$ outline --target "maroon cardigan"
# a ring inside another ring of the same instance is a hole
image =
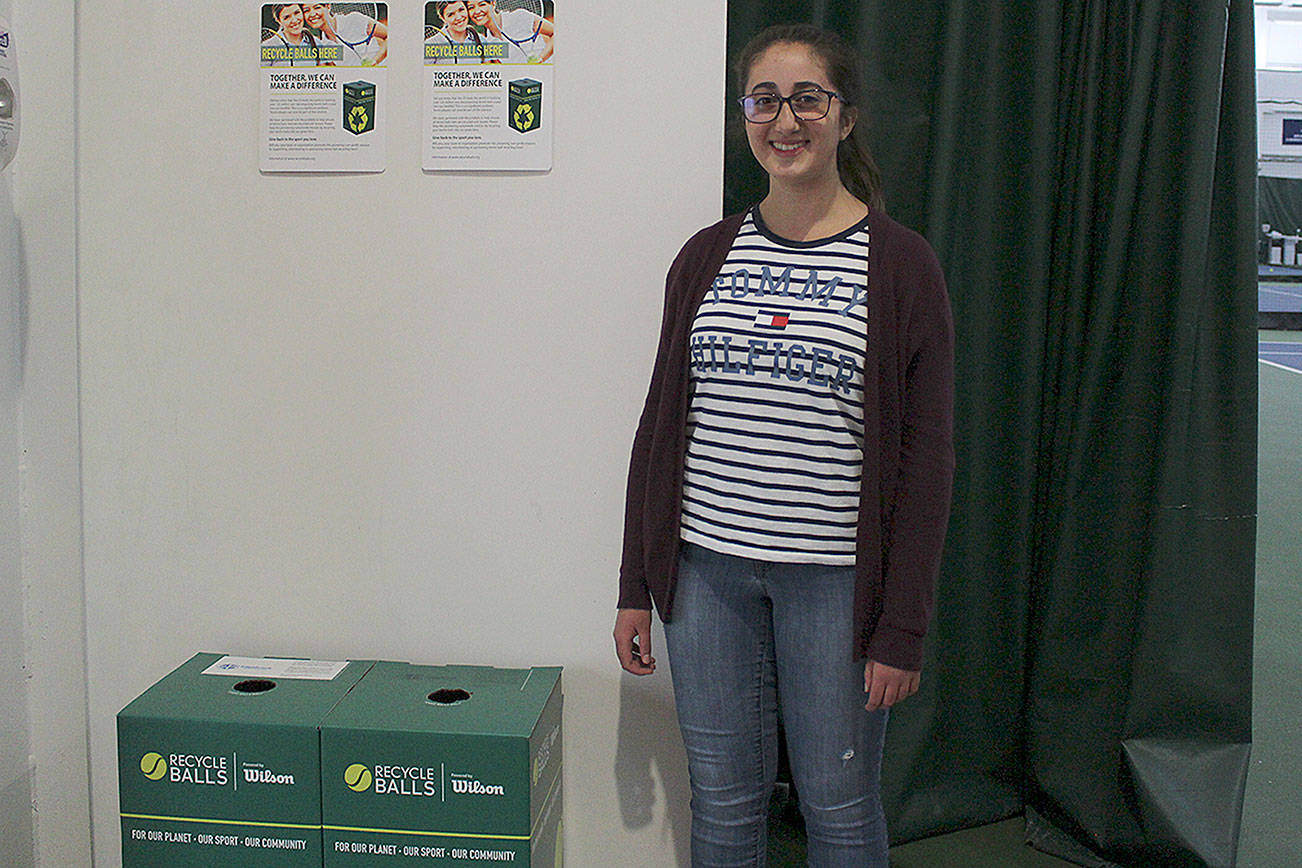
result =
[[[944,279],[937,259],[924,238],[874,210],[869,215],[867,342],[863,389],[865,438],[856,547],[856,655],[902,669],[919,671],[948,520],[954,464],[952,433],[953,397],[953,324]],[[724,262],[745,215],[735,215],[697,233],[682,248],[669,270],[658,351],[646,402],[635,434],[628,478],[618,607],[649,610],[653,601],[663,620],[671,620],[677,569],[689,391],[688,346],[690,328],[701,301]]]

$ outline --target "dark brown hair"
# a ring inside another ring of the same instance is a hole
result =
[[[866,142],[867,125],[861,106],[862,83],[857,56],[840,36],[810,24],[791,23],[771,26],[756,34],[744,47],[736,60],[735,69],[739,92],[744,92],[751,68],[760,55],[776,44],[800,44],[811,51],[825,66],[831,85],[844,105],[861,109],[852,131],[837,147],[837,168],[842,182],[853,195],[871,207],[881,210],[884,206],[881,175]]]

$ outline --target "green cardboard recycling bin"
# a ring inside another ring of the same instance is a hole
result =
[[[321,868],[322,856],[319,723],[372,666],[372,662],[336,662],[265,658],[236,658],[199,653],[122,709],[117,718],[120,810],[124,867],[240,868],[262,866]]]
[[[509,82],[508,107],[509,114],[508,119],[510,126],[520,132],[525,133],[539,128],[542,114],[542,83],[534,79],[526,78]]]
[[[419,666],[403,663],[378,663],[350,695],[331,711],[322,725],[322,793],[325,865],[334,868],[388,864],[387,857],[397,857],[394,864],[455,865],[500,861],[532,868],[559,868],[562,863],[562,697],[559,667],[505,669],[471,666]]]
[[[343,84],[343,123],[344,129],[356,135],[375,129],[376,97],[376,84],[359,80]]]

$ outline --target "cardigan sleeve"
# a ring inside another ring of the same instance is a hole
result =
[[[680,250],[667,274],[661,326],[656,358],[647,395],[634,437],[627,478],[623,544],[619,580],[618,608],[652,609],[652,598],[647,584],[644,531],[647,502],[648,468],[652,443],[663,407],[663,396],[671,345],[681,303],[683,274],[694,238]]]
[[[664,307],[656,359],[647,396],[633,442],[626,494],[624,536],[620,572],[619,608],[651,609],[654,602],[667,619],[672,592],[674,561],[678,538],[677,516],[679,487],[672,474],[681,474],[683,429],[686,409],[686,342],[695,303],[705,284],[713,280],[728,251],[745,214],[736,214],[703,229],[690,238],[677,255],[667,274]]]
[[[954,369],[953,320],[943,274],[933,251],[920,236],[909,233],[910,245],[903,260],[909,267],[896,273],[913,285],[903,310],[901,345],[903,376],[898,474],[889,501],[891,507],[883,528],[882,613],[867,647],[869,658],[912,672],[921,669],[923,643],[934,605],[934,593],[948,523],[955,463],[953,439]]]

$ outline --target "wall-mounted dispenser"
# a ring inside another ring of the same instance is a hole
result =
[[[15,38],[5,18],[0,17],[0,171],[12,161],[18,147],[20,106],[18,73]]]

